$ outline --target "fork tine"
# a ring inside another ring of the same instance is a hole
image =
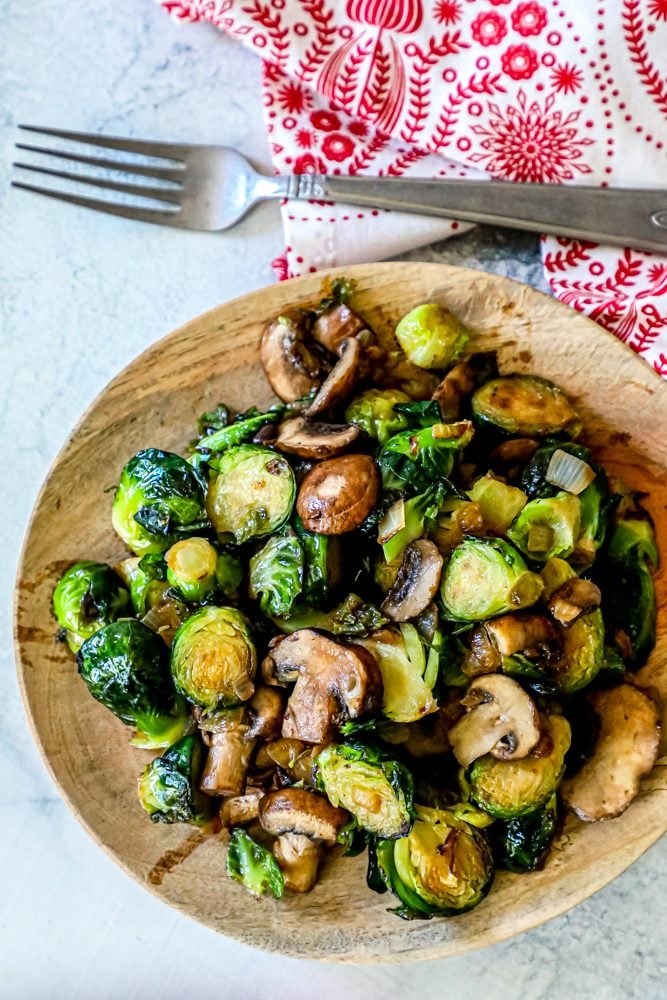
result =
[[[59,191],[51,190],[12,180],[12,186],[24,190],[29,191],[55,199],[110,214],[139,221],[173,226],[181,228],[189,228],[185,222],[180,217],[180,211],[164,211],[142,208],[94,199],[87,198]]]
[[[24,143],[16,143],[15,148],[97,167],[103,169],[150,177],[161,180],[182,181],[184,174],[184,167],[163,167],[132,164],[122,161],[106,159],[42,147]]]
[[[184,161],[189,146],[151,141],[145,141],[74,131],[54,129],[45,127],[19,124],[19,129],[105,148],[110,148],[142,155]]]
[[[13,166],[36,173],[55,177],[61,179],[69,180],[100,188],[142,197],[179,204],[181,191],[169,188],[130,184],[114,181],[96,178],[67,171],[61,171],[20,162],[14,162]]]

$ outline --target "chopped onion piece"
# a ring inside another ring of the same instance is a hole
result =
[[[393,504],[387,511],[381,520],[378,526],[378,541],[380,545],[384,545],[388,541],[401,530],[405,527],[405,501],[401,499]]]
[[[587,463],[573,455],[561,449],[556,449],[552,454],[546,474],[546,481],[555,486],[572,494],[579,495],[595,478],[595,472]]]

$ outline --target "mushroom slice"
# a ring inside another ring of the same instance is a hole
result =
[[[448,421],[456,421],[460,419],[463,399],[467,396],[471,395],[481,382],[497,373],[497,361],[495,352],[488,352],[475,354],[451,368],[433,393],[431,398],[438,402],[443,420]]]
[[[256,741],[248,736],[249,727],[245,723],[236,721],[216,732],[202,734],[208,749],[207,759],[200,781],[200,790],[208,795],[217,796],[239,796],[245,787],[250,760]]]
[[[278,682],[296,682],[283,721],[282,736],[316,744],[328,742],[336,724],[348,718],[353,719],[380,711],[382,704],[382,677],[373,655],[361,646],[337,642],[323,634],[311,629],[303,629],[272,641],[262,668],[264,675],[273,675]]]
[[[638,793],[641,778],[652,770],[659,753],[659,714],[656,705],[648,695],[631,684],[623,683],[617,687],[592,693],[587,699],[600,720],[600,731],[592,756],[578,773],[562,783],[560,790],[564,802],[582,821],[591,822],[613,818],[623,813]]]
[[[537,744],[540,738],[540,727],[538,713],[532,700],[516,681],[502,674],[490,674],[473,680],[469,685],[462,703],[468,712],[449,731],[449,740],[456,759],[464,768],[478,758],[488,753],[501,760],[514,760],[526,757]]]
[[[434,543],[427,539],[420,539],[408,545],[404,552],[403,559],[394,584],[388,593],[380,610],[394,621],[404,622],[419,615],[429,604],[436,594],[439,586],[443,564],[443,558]]]
[[[555,628],[547,618],[538,614],[526,614],[508,614],[487,622],[482,626],[501,656],[511,656],[519,652],[524,652],[542,644],[553,642],[558,638]]]
[[[245,794],[226,798],[220,809],[220,820],[225,828],[249,824],[257,820],[259,816],[259,802],[265,794],[264,788],[247,788]]]
[[[297,499],[297,511],[306,529],[314,533],[329,535],[341,534],[357,529],[374,508],[380,490],[380,477],[375,461],[369,455],[353,454],[326,460],[313,467],[306,475],[301,483]]]
[[[550,597],[547,606],[551,614],[565,629],[580,617],[597,609],[601,603],[601,591],[594,582],[575,577],[564,582]]]
[[[304,458],[321,460],[333,457],[341,452],[356,440],[360,432],[359,426],[352,424],[334,424],[308,420],[301,416],[297,416],[285,421],[280,425],[274,442],[277,449],[288,454],[295,454]]]
[[[284,695],[274,687],[259,686],[246,704],[246,713],[249,723],[247,738],[260,738],[266,740],[274,739],[280,735],[285,705]]]
[[[343,303],[321,314],[314,322],[311,333],[312,338],[332,354],[338,354],[342,341],[354,337],[366,327],[366,323],[345,304]]]
[[[321,359],[304,343],[304,329],[307,315],[298,309],[280,315],[268,324],[263,333],[260,346],[260,358],[267,380],[277,396],[285,402],[291,402],[304,396],[320,385],[326,374],[327,368]]]
[[[287,833],[278,837],[273,843],[272,850],[283,874],[285,888],[291,891],[302,893],[310,892],[316,883],[318,870],[322,854],[322,847],[305,836],[291,833]]]
[[[351,393],[360,376],[363,357],[362,345],[357,338],[349,338],[340,345],[339,360],[326,378],[314,399],[304,412],[307,417],[311,417],[333,408],[344,402]]]
[[[308,837],[310,840],[334,844],[342,827],[350,820],[350,815],[346,810],[332,806],[324,796],[302,789],[292,787],[270,792],[262,798],[259,808],[259,821],[265,831],[275,836],[292,833]]]

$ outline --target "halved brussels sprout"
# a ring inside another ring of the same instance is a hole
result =
[[[396,841],[378,840],[369,850],[369,886],[377,891],[391,890],[403,905],[395,912],[407,919],[451,916],[468,911],[480,903],[490,889],[494,874],[493,859],[484,833],[466,822],[452,810],[434,809],[419,805],[415,807],[417,816],[409,835]]]
[[[253,679],[256,671],[257,658],[247,619],[240,611],[227,607],[206,606],[186,620],[176,632],[171,652],[171,670],[177,690],[187,699],[208,714],[219,708],[231,707],[249,699],[254,691]]]
[[[605,629],[601,611],[597,609],[591,613],[583,615],[566,628],[560,626],[560,630],[563,646],[563,660],[556,666],[554,675],[560,690],[567,694],[571,694],[590,684],[600,671],[604,661],[604,649]]]
[[[469,498],[479,507],[486,529],[496,535],[504,535],[509,527],[526,505],[528,498],[522,490],[507,484],[488,473],[475,481],[472,488],[468,492]]]
[[[368,638],[358,640],[375,658],[382,675],[383,685],[383,695],[382,710],[384,715],[395,722],[410,723],[438,710],[432,689],[437,672],[430,686],[426,680],[425,675],[427,663],[424,647],[416,628],[409,623],[374,631]]]
[[[454,549],[443,575],[441,594],[445,613],[450,619],[462,621],[477,621],[530,606],[538,600],[544,587],[540,577],[529,571],[521,555],[508,543],[501,539],[468,537]]]
[[[317,786],[324,791],[332,805],[341,806],[350,812],[360,827],[379,837],[392,839],[404,836],[412,826],[412,776],[406,768],[383,751],[356,742],[327,746],[317,757],[316,774]]]
[[[62,575],[53,592],[53,610],[60,628],[65,630],[68,646],[76,654],[84,641],[107,624],[117,619],[125,610],[129,602],[129,595],[118,576],[108,565],[91,561],[82,561],[74,564]]]
[[[545,437],[549,435],[563,434],[576,439],[581,430],[581,423],[578,415],[565,393],[550,381],[533,375],[511,374],[487,381],[472,396],[473,416],[479,425],[497,428],[509,434],[528,437]]]
[[[360,427],[364,432],[382,444],[394,435],[407,428],[408,424],[407,418],[393,409],[396,403],[409,403],[410,397],[399,389],[370,389],[355,397],[345,410],[345,420]]]
[[[217,472],[210,484],[206,502],[212,522],[220,537],[232,535],[237,544],[275,532],[290,517],[296,494],[296,485],[293,472],[285,458],[268,449],[253,445],[241,445],[224,451],[217,464]]]
[[[418,429],[405,430],[386,441],[378,460],[384,488],[389,490],[409,488],[415,493],[425,489],[433,482],[448,478],[452,472],[457,454],[469,444],[473,435],[473,428],[470,421],[465,420],[449,424],[437,423]]]
[[[190,716],[184,703],[177,696],[169,670],[169,654],[163,641],[146,626],[136,619],[126,618],[106,625],[83,643],[77,655],[78,670],[92,696],[107,708],[125,724],[136,728],[136,734],[131,743],[144,748],[168,747],[189,729]]]
[[[557,798],[555,793],[541,808],[534,812],[505,821],[495,821],[491,833],[495,859],[499,868],[518,873],[531,871],[541,867],[554,839],[558,824],[558,813]]]
[[[257,899],[270,895],[277,899],[282,897],[284,889],[284,877],[278,863],[270,851],[258,843],[247,833],[238,826],[232,830],[226,858],[226,871],[228,876],[239,883],[252,895]]]
[[[209,525],[205,507],[205,484],[199,472],[178,455],[153,448],[149,448],[138,452],[124,467],[114,498],[112,510],[112,522],[114,529],[127,546],[136,554],[163,552],[181,536],[195,534]]]
[[[287,616],[302,589],[304,572],[304,553],[295,534],[291,529],[286,529],[280,534],[271,536],[261,549],[249,560],[249,593],[252,598],[259,598],[261,611],[268,616]]]
[[[563,775],[565,755],[571,743],[571,731],[569,723],[563,716],[552,715],[541,717],[542,738],[535,750],[525,758],[512,761],[501,761],[488,754],[476,761],[469,770],[470,795],[474,802],[494,817],[508,819],[524,816],[541,808],[554,793]]]
[[[218,553],[207,539],[198,536],[178,541],[165,552],[165,559],[167,566],[167,578],[170,585],[178,589],[186,601],[200,602],[215,589]]]
[[[422,368],[433,369],[444,369],[457,360],[465,347],[469,338],[469,332],[465,325],[443,306],[435,303],[426,303],[416,307],[402,317],[395,330],[397,340],[410,361]]]
[[[208,820],[212,813],[212,799],[199,791],[199,781],[203,767],[203,748],[199,735],[190,735],[184,737],[171,746],[160,756],[151,761],[143,771],[138,780],[138,791],[141,804],[153,821],[170,824],[180,822],[200,825]]]
[[[559,492],[554,497],[531,500],[525,506],[506,533],[508,538],[527,556],[534,561],[541,562],[553,557],[567,557],[573,553],[580,533],[581,515],[581,505],[578,497],[565,492]]]

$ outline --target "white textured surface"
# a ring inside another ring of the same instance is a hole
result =
[[[64,1000],[201,997],[363,998],[446,997],[458,1000],[572,998],[657,1000],[667,994],[667,839],[662,841],[612,885],[569,914],[516,940],[463,958],[408,967],[332,967],[261,955],[218,936],[170,910],[128,879],[85,835],[59,798],[31,742],[18,699],[10,649],[10,605],[14,567],[32,502],[49,464],[84,407],[119,368],[154,339],[216,303],[273,280],[268,261],[282,248],[277,208],[268,205],[227,236],[206,236],[141,226],[50,202],[8,189],[16,121],[181,140],[226,142],[267,163],[257,87],[259,68],[252,56],[201,27],[178,28],[147,0],[98,0],[88,6],[57,0],[28,5],[19,0],[3,0],[0,48],[0,466],[2,470],[0,672],[0,994],[6,1000]],[[421,256],[485,267],[538,283],[541,277],[532,238],[478,235],[422,252]]]

